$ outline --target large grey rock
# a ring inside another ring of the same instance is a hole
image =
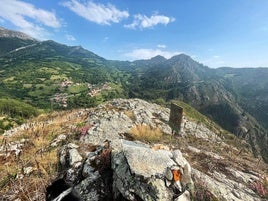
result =
[[[122,140],[121,142],[122,150],[114,153],[113,152],[112,159],[113,178],[114,182],[113,187],[116,195],[121,194],[126,200],[134,200],[138,198],[144,200],[165,201],[172,200],[179,197],[185,190],[192,185],[190,165],[182,156],[178,156],[179,151],[155,150],[146,145],[141,143]],[[181,173],[180,177],[177,181],[173,175],[173,170]],[[184,176],[184,180],[180,179]]]
[[[231,201],[229,200],[236,201],[261,201],[262,199],[254,193],[252,189],[245,185],[239,182],[234,181],[229,179],[223,174],[216,172],[214,172],[212,176],[210,176],[195,169],[193,169],[193,177],[196,182],[201,182],[206,188],[209,191],[216,197],[220,200],[227,201]]]
[[[72,167],[75,163],[82,161],[82,157],[77,150],[78,149],[70,149],[69,152],[69,163]]]
[[[27,144],[30,141],[26,139],[22,139],[18,141],[14,141],[8,142],[9,141],[5,138],[4,137],[0,145],[0,157],[2,157],[6,159],[13,156],[18,160],[19,160],[24,148]]]
[[[82,156],[79,153],[77,149],[78,147],[77,145],[70,143],[68,145],[64,145],[59,152],[59,161],[63,169],[65,169],[83,160]]]
[[[69,186],[68,192],[64,191],[57,195],[58,198],[69,196],[72,194],[76,195],[80,200],[96,201],[107,200],[112,200],[113,195],[112,190],[112,173],[110,161],[111,149],[105,145],[98,145],[94,151],[90,151],[85,154],[85,152],[81,153],[78,152],[78,146],[74,144],[68,144],[63,147],[59,152],[60,162],[63,168],[62,174],[57,181],[61,180],[65,181],[64,186]],[[49,192],[50,196],[54,192]],[[82,155],[85,156],[83,159]]]
[[[60,135],[55,139],[51,142],[50,146],[52,147],[56,147],[57,146],[61,143],[67,139],[67,136],[63,134]]]

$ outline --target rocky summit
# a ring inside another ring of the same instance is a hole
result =
[[[31,147],[36,147],[42,144],[42,148],[37,150],[35,159],[28,159],[23,165],[23,169],[11,178],[11,173],[5,183],[1,182],[1,200],[24,200],[21,195],[21,191],[33,200],[84,200],[147,201],[179,201],[202,200],[250,201],[267,200],[267,165],[259,158],[254,158],[249,145],[246,141],[237,138],[209,120],[203,121],[194,118],[189,110],[184,110],[180,131],[173,135],[169,123],[170,108],[164,107],[138,99],[115,99],[91,109],[75,110],[40,118],[34,123],[24,125],[6,133],[0,148],[0,159],[6,164],[11,163],[11,159],[20,164]],[[43,187],[30,192],[25,185],[21,189],[21,183],[36,180],[41,177],[46,177],[42,181]],[[39,140],[35,145],[31,145],[31,138],[26,136],[32,129]],[[48,154],[51,163],[54,159],[55,170],[49,164],[47,169],[44,163]],[[36,129],[35,125],[43,128],[42,133]],[[47,136],[43,131],[47,129],[51,131]],[[40,140],[48,139],[47,143]],[[39,160],[39,154],[43,155]],[[53,130],[49,128],[53,125]],[[53,131],[54,135],[50,136]]]

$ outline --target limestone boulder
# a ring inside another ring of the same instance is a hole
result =
[[[47,189],[47,200],[92,200],[96,201],[103,200],[112,200],[113,195],[112,190],[112,183],[111,156],[111,150],[108,146],[98,145],[92,147],[88,151],[84,146],[84,149],[80,146],[71,143],[62,147],[62,148],[59,152],[59,157],[60,163],[62,167],[62,172],[57,179]],[[80,153],[82,149],[82,153]]]
[[[78,147],[77,145],[70,143],[68,144],[63,146],[59,152],[59,158],[60,164],[63,169],[70,167],[71,167],[77,163],[82,161],[83,158],[82,157],[79,153],[77,149]]]
[[[128,200],[135,200],[139,199],[148,201],[151,200],[168,201],[177,199],[187,191],[185,190],[190,190],[192,185],[193,185],[191,177],[191,168],[188,162],[182,156],[179,150],[174,151],[162,150],[157,150],[151,149],[148,145],[138,142],[133,142],[122,140],[121,143],[121,150],[112,154],[113,184],[114,193],[115,197],[121,195]]]

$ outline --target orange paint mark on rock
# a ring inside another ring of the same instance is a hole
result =
[[[173,178],[175,182],[182,180],[181,179],[181,174],[179,170],[172,170]]]

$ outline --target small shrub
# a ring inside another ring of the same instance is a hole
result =
[[[147,125],[142,124],[138,124],[130,130],[130,133],[133,138],[137,140],[145,141],[150,142],[156,142],[160,140],[163,135],[162,131],[158,128],[153,128]]]
[[[252,185],[252,189],[261,197],[266,198],[268,198],[268,179],[265,175],[265,177],[262,177],[260,176],[259,180],[255,181]]]
[[[111,148],[107,148],[107,149],[102,150],[102,152],[97,156],[95,161],[97,168],[101,174],[105,172],[105,171],[110,169],[111,167],[111,150],[112,152]]]
[[[79,128],[83,127],[84,125],[85,127],[85,122],[79,122],[79,124],[78,122],[76,126]]]
[[[80,132],[81,136],[85,136],[86,135],[88,130],[89,130],[90,126],[84,126],[80,128]]]
[[[218,199],[208,190],[206,185],[204,181],[200,180],[201,181],[196,181],[195,184],[195,190],[193,194],[193,200],[196,201],[218,201]]]

